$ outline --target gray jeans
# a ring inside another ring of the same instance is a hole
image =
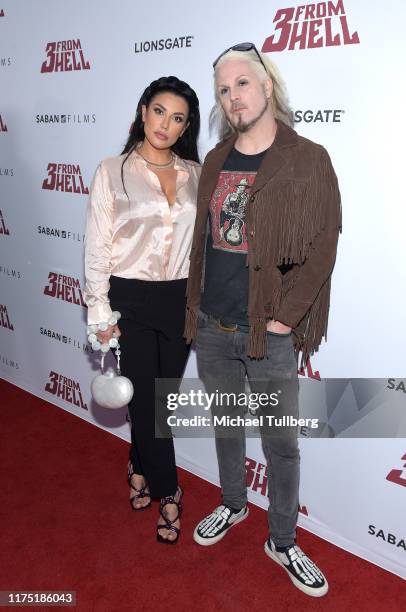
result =
[[[298,419],[298,385],[297,362],[291,335],[267,333],[267,356],[263,359],[252,359],[246,356],[248,333],[240,328],[233,332],[221,330],[214,319],[200,312],[196,340],[196,351],[199,376],[208,393],[243,393],[245,389],[245,377],[247,376],[252,393],[261,392],[271,388],[280,387],[283,379],[289,387],[287,395],[289,406],[284,408],[284,412]],[[299,452],[296,428],[287,435],[275,434],[276,428],[265,425],[261,430],[262,445],[267,464],[269,502],[268,518],[271,537],[277,546],[285,546],[291,543],[295,537],[299,502]],[[234,429],[231,437],[225,436],[223,426],[216,429],[216,446],[223,503],[235,509],[241,509],[247,502],[245,459],[245,434],[242,427],[239,432]],[[235,405],[212,407],[212,415],[244,416],[245,406]]]

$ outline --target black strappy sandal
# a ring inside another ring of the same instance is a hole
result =
[[[180,535],[180,528],[174,526],[174,524],[181,516],[183,508],[181,501],[183,496],[183,492],[182,488],[178,485],[177,491],[181,492],[180,493],[178,502],[175,501],[174,496],[169,496],[161,499],[159,510],[159,513],[164,520],[166,524],[157,525],[157,541],[161,543],[168,544],[175,544],[178,542]],[[173,504],[177,506],[178,514],[174,519],[170,520],[164,515],[163,510],[167,504]],[[177,534],[177,537],[173,540],[168,539],[163,537],[159,532],[160,529],[165,529],[173,531]]]
[[[135,511],[139,511],[144,510],[151,507],[151,496],[149,492],[146,492],[146,488],[149,486],[146,484],[139,489],[135,488],[131,482],[131,478],[134,473],[132,464],[129,461],[128,468],[128,483],[130,487],[136,493],[130,497],[130,502],[131,508]],[[141,499],[146,498],[144,497],[149,497],[150,499],[149,503],[144,506],[140,507],[135,507],[134,503]]]

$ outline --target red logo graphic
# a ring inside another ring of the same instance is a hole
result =
[[[273,22],[276,23],[275,30],[279,32],[279,36],[275,33],[268,37],[263,44],[262,52],[280,52],[284,50],[305,49],[353,44],[359,44],[360,40],[357,32],[350,33],[344,7],[343,0],[339,0],[335,2],[331,1],[286,8],[277,10]]]
[[[80,39],[70,40],[53,42],[49,42],[46,47],[47,60],[43,62],[41,69],[41,73],[57,72],[68,71],[89,70],[90,66],[89,62],[85,60],[81,44]]]
[[[10,321],[7,310],[7,306],[0,304],[0,326],[1,326],[7,329],[14,330],[14,328]]]
[[[8,130],[6,125],[3,120],[1,114],[0,117],[0,132],[7,132]]]
[[[49,375],[50,381],[45,386],[45,391],[62,399],[71,404],[73,404],[86,410],[88,410],[86,403],[83,400],[79,383],[53,371],[51,371]]]
[[[69,164],[65,164],[49,163],[47,167],[48,178],[44,179],[42,186],[42,189],[59,191],[82,194],[89,194],[89,189],[84,185],[81,171],[79,165]]]
[[[252,491],[260,493],[263,496],[268,496],[268,478],[266,472],[266,465],[246,457],[245,461],[246,473],[246,481],[247,485]],[[306,506],[299,506],[299,512],[307,516],[308,516],[308,511]]]
[[[306,374],[308,378],[314,379],[320,381],[321,379],[319,371],[317,371],[313,372],[310,360],[310,358],[309,357],[306,363],[306,366],[301,368],[297,371],[300,376],[306,376]]]
[[[268,480],[266,472],[266,465],[259,463],[256,461],[247,457],[246,458],[245,466],[246,468],[246,479],[247,485],[252,491],[257,492],[264,496],[267,496],[268,490]]]
[[[79,280],[72,277],[52,272],[50,272],[48,277],[49,285],[44,288],[44,294],[54,298],[63,300],[77,305],[86,306],[83,300],[81,287],[80,286]]]
[[[386,479],[387,480],[396,484],[406,487],[406,470],[400,469],[392,469],[387,476]],[[402,461],[406,461],[406,452],[402,457],[401,459]],[[406,463],[404,463],[402,468],[406,468]]]
[[[9,229],[6,227],[2,212],[0,209],[0,236],[1,234],[6,235],[10,235]]]
[[[0,12],[0,17],[4,17],[5,16],[4,9],[1,9]]]

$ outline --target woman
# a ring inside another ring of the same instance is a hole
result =
[[[152,82],[142,95],[137,107],[136,118],[121,156],[104,160],[97,169],[91,187],[87,219],[85,254],[86,287],[84,295],[88,308],[88,324],[107,322],[113,311],[118,310],[122,315],[118,325],[109,325],[105,332],[98,331],[98,340],[107,344],[114,334],[120,338],[121,370],[134,384],[134,396],[129,406],[132,429],[128,478],[130,486],[130,502],[134,510],[143,510],[151,505],[151,497],[161,498],[157,532],[158,542],[174,544],[179,539],[182,490],[178,484],[172,436],[155,438],[155,378],[179,379],[184,371],[189,349],[183,337],[186,285],[196,208],[196,198],[200,168],[197,145],[200,124],[199,103],[195,92],[184,82],[171,75]]]

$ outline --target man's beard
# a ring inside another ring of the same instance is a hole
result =
[[[265,96],[264,101],[264,106],[257,116],[251,120],[247,122],[243,122],[241,113],[238,117],[237,123],[232,122],[233,127],[238,131],[236,132],[243,133],[248,132],[251,128],[255,126],[256,124],[262,117],[268,109],[269,101]]]

